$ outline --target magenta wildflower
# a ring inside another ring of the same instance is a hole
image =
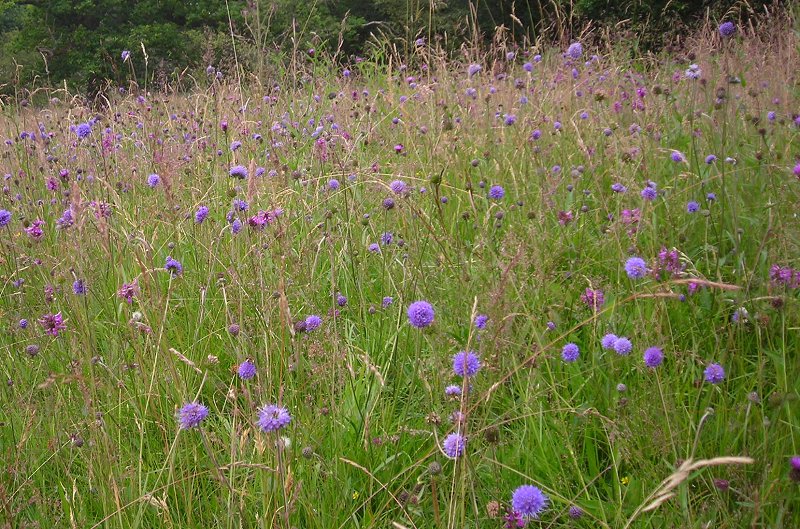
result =
[[[42,316],[37,322],[42,326],[46,333],[52,336],[57,337],[59,333],[66,330],[66,325],[60,312],[53,314],[47,314]]]

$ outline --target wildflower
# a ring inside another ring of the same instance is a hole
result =
[[[657,189],[653,186],[647,186],[641,190],[641,195],[644,200],[650,201],[654,201],[657,197]]]
[[[462,390],[460,386],[454,385],[448,385],[445,389],[445,395],[450,396],[459,396],[462,394]]]
[[[125,62],[129,60],[130,56],[130,51],[126,50],[123,50],[121,54],[121,58],[123,62]]]
[[[465,447],[466,439],[460,434],[454,432],[445,437],[442,448],[448,458],[455,459],[462,455]]]
[[[28,320],[23,318],[19,320],[18,324],[20,329],[25,329],[27,328],[29,324]]]
[[[505,196],[505,192],[503,187],[499,185],[495,185],[490,188],[488,194],[489,198],[495,200],[501,200]]]
[[[202,421],[206,419],[209,413],[208,408],[200,403],[193,402],[189,403],[186,403],[178,412],[177,416],[180,428],[185,430],[198,427]]]
[[[482,70],[482,67],[478,64],[474,64],[474,63],[469,65],[467,70],[468,76],[468,77],[472,77],[478,73]]]
[[[453,356],[453,371],[457,376],[466,377],[474,376],[479,371],[481,364],[479,357],[473,351],[462,351]]]
[[[47,334],[56,337],[60,334],[59,333],[66,330],[66,325],[60,312],[53,314],[47,314],[42,316],[38,321],[38,322],[43,328]]]
[[[647,268],[646,264],[644,260],[638,257],[630,257],[626,262],[624,266],[626,272],[628,276],[632,279],[639,279],[645,276],[647,272]]]
[[[79,139],[83,139],[87,137],[91,134],[92,130],[90,123],[81,123],[74,129]]]
[[[137,296],[139,292],[139,289],[137,280],[132,281],[134,282],[128,283],[124,283],[119,289],[117,293],[118,297],[126,300],[129,304],[132,303],[133,298]]]
[[[177,260],[168,255],[165,264],[165,270],[169,272],[174,277],[182,275],[183,269],[182,264]]]
[[[401,180],[395,180],[390,183],[390,188],[395,194],[399,195],[403,194],[407,192],[408,188],[407,184]]]
[[[333,191],[338,190],[340,187],[340,182],[336,179],[330,179],[328,182],[328,188]]]
[[[230,149],[232,152],[237,150],[242,146],[242,142],[237,140],[234,140],[230,145]]]
[[[705,163],[709,165],[713,163],[717,160],[717,157],[713,154],[709,154],[705,159]]]
[[[306,332],[310,332],[320,327],[322,323],[322,318],[317,315],[308,315],[305,320],[305,328]]]
[[[611,189],[613,192],[618,193],[623,193],[628,189],[622,184],[617,182],[617,183],[612,184]]]
[[[244,380],[248,380],[254,378],[256,374],[256,366],[251,360],[247,359],[238,366],[237,373],[240,378]]]
[[[549,501],[548,497],[537,487],[532,485],[522,485],[515,490],[512,495],[511,505],[514,510],[519,513],[525,518],[538,518],[539,514],[546,509]]]
[[[685,156],[680,151],[674,150],[671,154],[670,156],[672,161],[678,163],[685,162],[686,160]]]
[[[614,348],[614,344],[618,338],[615,334],[609,333],[604,335],[601,341],[601,345],[603,349],[610,350]]]
[[[239,179],[246,179],[248,176],[248,170],[245,166],[241,165],[236,165],[229,170],[229,176]]]
[[[480,314],[476,316],[474,320],[474,324],[477,329],[484,329],[488,321],[488,316],[483,314]]]
[[[407,310],[407,314],[411,325],[417,328],[424,328],[430,326],[434,320],[435,312],[431,304],[426,301],[420,300],[412,303]]]
[[[336,296],[336,302],[339,307],[343,307],[347,305],[348,300],[345,296],[340,293]]]
[[[653,346],[645,350],[643,357],[646,366],[651,368],[655,368],[662,364],[663,360],[663,353],[660,347]]]
[[[790,473],[789,475],[792,480],[796,482],[800,482],[800,456],[793,456],[790,460]]]
[[[586,288],[585,292],[581,296],[581,300],[586,303],[588,307],[597,312],[604,303],[604,294],[602,290],[598,289],[595,290],[590,288]]]
[[[382,308],[386,308],[393,304],[393,298],[390,296],[385,296],[382,300]]]
[[[564,362],[569,363],[575,362],[579,357],[579,348],[576,344],[572,343],[567,343],[562,349],[562,358]]]
[[[391,210],[395,207],[395,203],[393,199],[390,197],[385,198],[382,203],[383,207],[387,210]]]
[[[583,48],[580,42],[573,42],[568,48],[567,55],[574,60],[578,60],[581,56],[583,52]]]
[[[39,240],[45,235],[41,227],[41,226],[45,224],[41,219],[36,219],[25,229],[26,233],[34,240]]]
[[[725,377],[725,373],[724,368],[720,365],[716,363],[710,363],[704,371],[704,377],[706,381],[712,384],[718,384],[723,381]]]
[[[12,213],[9,211],[4,209],[0,209],[0,228],[7,226],[10,222],[12,217]]]
[[[160,182],[160,176],[157,174],[150,174],[147,179],[147,185],[151,188],[155,188]]]
[[[701,78],[702,71],[697,64],[691,64],[685,72],[686,78],[694,80]]]
[[[583,510],[579,507],[574,505],[571,505],[568,511],[568,515],[571,519],[575,519],[576,520],[582,518],[583,514],[584,514]]]
[[[207,217],[209,213],[209,209],[207,206],[201,205],[197,210],[195,214],[195,222],[198,224],[202,224]]]
[[[736,33],[737,29],[734,23],[729,21],[726,21],[719,26],[718,30],[720,34],[723,38],[730,38]]]
[[[381,243],[384,245],[389,245],[392,243],[393,239],[393,234],[390,232],[384,232],[381,236]]]
[[[621,356],[626,356],[631,353],[632,348],[632,344],[630,340],[626,337],[619,337],[614,343],[613,347],[616,353]]]
[[[86,287],[85,282],[81,279],[76,279],[73,283],[73,290],[74,294],[79,295],[85,295],[86,293]]]
[[[506,126],[510,126],[514,124],[516,121],[516,116],[513,114],[506,114],[504,117],[504,123]]]
[[[700,208],[699,204],[695,201],[690,201],[689,203],[688,201],[686,208],[688,213],[696,213]]]
[[[379,243],[371,243],[368,247],[368,251],[372,253],[380,253],[380,248],[378,244]]]
[[[285,427],[291,422],[292,418],[287,409],[273,404],[267,404],[259,410],[258,418],[255,424],[264,432],[269,432],[276,431]]]

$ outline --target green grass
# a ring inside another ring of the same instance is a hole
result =
[[[504,79],[492,79],[492,53],[486,55],[483,72],[467,80],[466,65],[434,60],[422,50],[402,73],[368,62],[352,66],[353,78],[343,79],[340,69],[287,71],[278,90],[217,85],[189,94],[116,95],[84,141],[68,128],[95,115],[64,95],[42,107],[4,106],[2,170],[10,175],[0,202],[14,217],[0,232],[0,371],[9,382],[0,389],[0,517],[5,527],[204,528],[412,528],[500,527],[516,486],[535,483],[550,497],[550,506],[530,527],[798,527],[800,514],[788,460],[798,448],[798,290],[770,283],[771,265],[800,267],[797,163],[800,129],[791,122],[800,105],[796,83],[797,33],[774,27],[773,42],[747,34],[729,43],[701,39],[695,52],[705,80],[676,79],[690,64],[680,56],[664,56],[638,73],[613,50],[573,78],[558,49],[543,49],[544,60],[528,75],[519,57]],[[639,511],[682,462],[723,456],[750,456],[753,464],[727,464],[695,471],[652,513]],[[684,273],[633,280],[624,274],[624,260],[638,254],[654,267],[661,247],[680,251]],[[451,357],[464,348],[478,352],[483,364],[465,397],[445,397],[444,387],[462,382],[451,373]],[[294,420],[277,434],[257,431],[257,409],[272,401],[288,408]],[[456,410],[464,414],[465,455],[452,461],[439,450]],[[178,430],[176,409],[197,398],[211,410],[199,429]],[[435,323],[423,331],[409,325],[405,308],[419,298],[435,306]],[[635,349],[625,358],[599,347],[607,331],[631,338]],[[234,198],[248,200],[241,233],[233,235],[226,217]],[[60,311],[68,328],[56,337],[47,336],[36,319]],[[247,226],[247,217],[280,206],[284,213],[262,231]],[[396,178],[413,187],[391,210],[381,206]],[[588,287],[604,290],[606,302],[596,314],[579,298]],[[666,361],[657,369],[646,368],[641,355],[649,346],[662,346]],[[312,333],[295,332],[294,323],[311,314],[322,315],[323,325]],[[702,380],[709,362],[724,365],[727,378],[716,386]],[[255,380],[239,380],[234,369],[249,357],[259,369]],[[141,291],[131,304],[117,296],[117,289],[136,278]],[[580,346],[580,361],[566,365],[559,354],[567,341]],[[45,221],[43,238],[35,242],[23,229],[38,217]],[[173,278],[162,268],[168,254],[183,263],[184,274]],[[53,135],[48,142],[19,139],[40,124]],[[233,164],[249,166],[251,177],[242,183],[227,176]],[[386,231],[395,238],[376,255],[366,249]],[[662,192],[653,203],[639,197],[648,179]],[[327,158],[310,134],[323,119]],[[56,221],[71,204],[75,223],[56,230]],[[211,208],[207,221],[196,225],[193,214],[201,203]],[[487,190],[497,183],[505,188],[504,200],[487,200]],[[623,210],[640,209],[640,221],[626,225]],[[646,88],[642,109],[637,109],[636,79]],[[113,213],[105,219],[91,202],[107,202]],[[87,295],[74,295],[73,280],[86,280]],[[471,324],[477,313],[490,316],[483,331]],[[572,504],[586,512],[580,521],[567,518]],[[145,185],[150,172],[162,177],[154,190]],[[686,154],[685,164],[669,160],[673,149]],[[502,115],[514,113],[517,122],[504,127]],[[688,278],[701,285],[693,295],[686,290]],[[349,298],[345,308],[335,305],[338,292]],[[691,199],[700,203],[700,212],[686,213]],[[610,191],[616,181],[628,187],[624,194]],[[731,319],[740,306],[748,318]]]

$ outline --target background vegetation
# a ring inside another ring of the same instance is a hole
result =
[[[206,66],[212,65],[226,73],[234,73],[237,65],[262,77],[275,74],[267,65],[295,49],[315,48],[341,51],[340,60],[356,54],[370,54],[369,43],[384,39],[399,45],[405,53],[419,36],[435,41],[450,53],[466,41],[475,45],[494,36],[498,27],[505,27],[504,36],[519,42],[543,37],[552,41],[574,39],[593,29],[612,28],[629,42],[631,50],[641,52],[674,45],[707,19],[714,21],[724,18],[744,22],[763,10],[767,0],[711,0],[683,1],[649,0],[317,0],[302,2],[295,0],[137,0],[0,0],[0,83],[7,94],[16,86],[60,85],[65,79],[73,89],[95,94],[107,78],[118,84],[131,78],[130,66],[122,63],[121,51],[131,49],[135,78],[139,83],[162,84],[193,75],[202,80]]]

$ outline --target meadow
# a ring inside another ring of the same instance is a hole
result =
[[[450,58],[422,38],[405,57],[388,48],[338,66],[325,53],[305,49],[267,80],[210,68],[189,93],[128,85],[91,103],[62,90],[43,89],[3,100],[0,214],[0,449],[0,525],[5,528],[362,528],[571,527],[800,528],[800,361],[800,108],[798,32],[791,22],[773,20],[758,26],[709,26],[672,51],[635,58],[622,42],[586,38],[561,45],[496,43]]]

